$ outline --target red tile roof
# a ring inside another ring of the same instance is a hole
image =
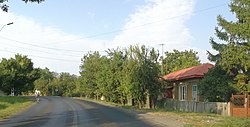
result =
[[[167,80],[168,81],[176,81],[185,79],[196,78],[203,78],[205,73],[207,73],[209,68],[213,67],[214,65],[207,63],[205,64],[200,64],[202,65],[195,66],[188,68],[173,72],[164,76],[163,75],[163,79]]]

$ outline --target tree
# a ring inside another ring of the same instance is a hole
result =
[[[38,79],[34,82],[35,88],[36,89],[40,90],[41,92],[41,94],[46,95],[52,95],[51,92],[50,90],[49,92],[49,85],[55,77],[54,77],[52,72],[50,72],[48,68],[44,68],[46,69],[39,69],[40,78]]]
[[[60,86],[59,90],[60,89],[63,96],[68,96],[72,97],[76,92],[76,88],[77,76],[75,75],[70,75],[69,73],[63,72],[64,73],[60,73],[59,82],[59,88]]]
[[[127,55],[125,51],[120,49],[112,50],[109,49],[107,52],[108,53],[108,57],[110,61],[110,63],[109,65],[112,78],[112,83],[113,85],[109,87],[114,90],[112,94],[113,94],[112,96],[113,102],[118,102],[124,104],[125,104],[127,100],[127,96],[128,94],[125,87],[125,90],[123,85],[122,87],[122,81],[124,77],[123,69],[124,69],[126,58],[127,60]]]
[[[174,50],[172,51],[174,52],[166,52],[165,55],[166,55],[164,59],[164,63],[166,70],[167,71],[163,71],[167,74],[171,73],[171,72],[179,70],[193,66],[199,65],[200,63],[198,56],[196,55],[199,53],[192,50],[187,51],[189,50],[182,51]]]
[[[38,69],[33,68],[33,63],[27,56],[23,56],[18,54],[13,58],[7,59],[3,58],[0,64],[2,81],[1,82],[1,88],[4,92],[9,93],[12,88],[14,88],[16,94],[21,94],[21,92],[28,92],[33,90],[34,88],[34,81],[39,78],[40,74],[39,76]]]
[[[204,78],[199,82],[198,86],[199,90],[199,94],[203,96],[205,100],[212,102],[226,102],[230,101],[231,94],[235,91],[231,83],[231,78],[227,73],[227,71],[223,70],[220,66],[216,66],[212,68],[206,73]]]
[[[7,0],[0,0],[0,7],[3,11],[8,12],[8,7],[10,7],[6,4],[4,3],[9,1]],[[40,3],[44,1],[45,0],[21,0],[24,1],[26,3],[31,2],[35,2]]]
[[[129,76],[127,82],[130,94],[131,94],[132,98],[136,100],[137,103],[139,108],[142,108],[146,103],[147,97],[151,97],[152,101],[156,100],[160,87],[159,78],[159,74],[160,72],[158,66],[157,60],[159,56],[159,53],[152,48],[153,49],[146,48],[144,45],[140,47],[138,46],[132,46],[129,48],[128,55],[128,67],[131,67],[125,70],[129,71],[128,72]]]
[[[87,96],[92,98],[94,97],[98,97],[96,96],[97,84],[97,79],[96,75],[98,74],[101,69],[102,64],[101,63],[100,59],[101,57],[99,53],[100,52],[95,52],[91,54],[90,53],[86,55],[82,58],[82,64],[80,66],[81,72],[80,70],[81,78],[80,76],[80,81],[82,85],[81,87],[86,97]]]
[[[208,52],[210,60],[215,62],[219,65],[234,77],[235,82],[234,83],[235,85],[238,89],[240,93],[245,93],[250,92],[250,81],[249,83],[250,75],[250,17],[250,3],[249,1],[241,0],[232,0],[231,4],[228,6],[232,9],[230,10],[236,17],[236,21],[228,21],[220,15],[217,18],[218,23],[218,27],[215,28],[216,36],[217,36],[219,40],[223,41],[225,43],[217,43],[214,38],[211,38],[210,41],[212,48],[219,52],[217,53],[219,54],[213,54],[209,52]]]

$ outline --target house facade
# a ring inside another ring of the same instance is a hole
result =
[[[165,80],[169,83],[165,90],[164,95],[166,94],[165,98],[171,98],[176,99],[182,101],[203,101],[203,99],[198,93],[198,84],[200,80],[204,77],[204,74],[208,72],[209,68],[212,68],[214,65],[207,63],[205,64],[203,64],[196,66],[191,67],[173,72],[162,77]]]

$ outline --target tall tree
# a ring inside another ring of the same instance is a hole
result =
[[[199,53],[192,50],[187,51],[189,50],[182,51],[174,50],[173,50],[173,52],[166,52],[165,55],[166,55],[164,59],[164,65],[166,69],[166,71],[163,71],[167,74],[171,73],[171,72],[179,70],[193,66],[199,65],[200,63],[200,61],[197,55]]]
[[[124,88],[123,90],[122,83],[123,75],[124,75],[123,71],[125,64],[126,59],[127,59],[125,50],[117,49],[115,50],[109,50],[107,51],[108,55],[108,57],[110,60],[110,67],[112,78],[112,84],[113,84],[111,88],[114,89],[113,96],[114,102],[117,102],[125,104],[125,103],[127,99],[127,92]]]
[[[129,61],[130,61],[128,65],[133,65],[131,69],[130,70],[130,76],[128,81],[130,81],[129,89],[132,96],[136,101],[140,109],[141,108],[146,104],[147,97],[151,97],[153,101],[154,100],[155,100],[158,94],[160,88],[159,79],[159,69],[157,65],[157,60],[159,56],[159,53],[152,48],[152,49],[147,48],[143,45],[144,46],[131,46],[129,49]]]
[[[82,64],[80,66],[81,71],[80,72],[81,76],[80,78],[82,86],[81,87],[85,95],[89,97],[98,97],[96,96],[97,84],[97,79],[96,75],[98,74],[101,69],[101,67],[102,65],[100,60],[101,56],[98,51],[93,53],[90,53],[86,55],[82,58]]]
[[[250,77],[250,2],[247,0],[232,0],[230,5],[229,6],[231,10],[230,11],[236,16],[236,20],[234,21],[228,21],[220,15],[217,18],[218,23],[218,27],[215,28],[215,33],[219,40],[223,41],[225,43],[217,43],[214,38],[210,38],[210,42],[214,50],[218,51],[218,54],[213,54],[209,52],[208,52],[210,60],[215,62],[221,66],[226,70],[232,75],[233,75],[235,80],[235,84],[239,90],[240,93],[243,93],[250,92],[250,81],[249,83]]]
[[[34,89],[34,81],[39,78],[40,74],[39,76],[38,70],[33,67],[33,63],[27,56],[23,56],[18,54],[13,58],[7,59],[3,58],[1,62],[0,67],[2,71],[1,73],[2,77],[1,88],[4,92],[9,93],[12,88],[14,88],[16,94],[21,94],[21,92],[26,92],[30,91]]]

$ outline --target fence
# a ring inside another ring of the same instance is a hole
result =
[[[196,112],[213,113],[222,115],[226,116],[230,116],[230,103],[224,102],[204,102],[186,101],[180,101],[173,99],[166,99],[163,104],[163,107],[166,108],[175,110],[179,111],[190,112]]]
[[[250,118],[250,95],[233,95],[231,98],[231,114],[232,116],[243,117]]]

